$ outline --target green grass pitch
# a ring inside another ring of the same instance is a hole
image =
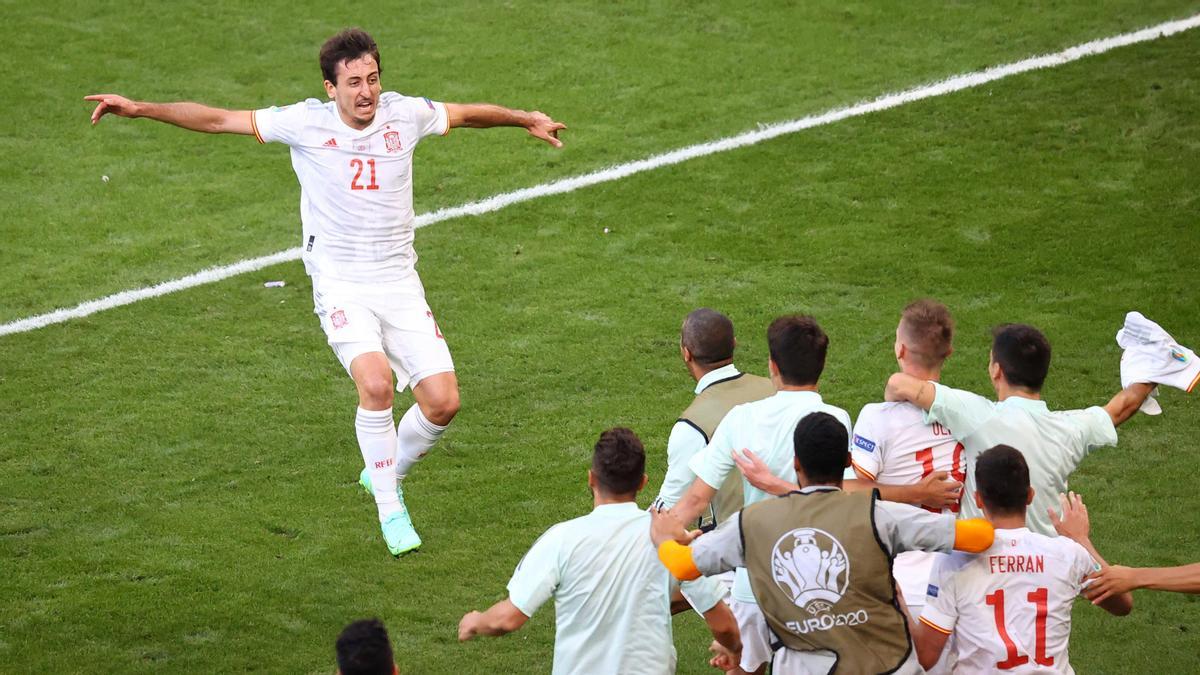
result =
[[[1018,320],[1041,326],[1056,350],[1046,397],[1056,409],[1105,401],[1119,384],[1115,333],[1126,310],[1140,309],[1195,347],[1200,341],[1196,288],[1200,165],[1200,30],[477,217],[445,222],[418,232],[419,270],[457,361],[465,406],[450,431],[405,485],[425,549],[397,561],[385,553],[370,501],[354,485],[361,464],[353,434],[354,389],[323,342],[299,262],[0,340],[0,672],[333,672],[332,638],[348,620],[377,614],[387,622],[403,673],[546,673],[552,656],[553,612],[548,605],[517,635],[459,645],[454,634],[461,613],[496,602],[520,556],[546,527],[591,508],[584,478],[592,442],[608,425],[631,425],[647,442],[652,497],[665,467],[665,439],[692,386],[677,357],[677,327],[686,311],[704,304],[729,312],[738,327],[742,368],[766,372],[765,325],[780,312],[813,312],[832,338],[823,396],[853,413],[883,393],[896,317],[909,298],[931,294],[950,305],[960,329],[945,381],[986,393],[987,328]],[[106,119],[91,130],[84,94],[111,91],[149,100],[189,99],[243,109],[322,95],[315,54],[323,38],[345,25],[363,25],[381,42],[385,88],[452,101],[490,101],[547,111],[570,126],[557,153],[510,130],[460,131],[424,143],[415,156],[418,213],[576,174],[1198,12],[1200,4],[1179,0],[1030,3],[442,3],[24,3],[0,0],[6,31],[0,141],[0,323],[298,244],[298,190],[284,149],[244,138],[203,136],[144,121]],[[1137,417],[1121,430],[1121,444],[1087,458],[1071,485],[1088,499],[1097,546],[1113,562],[1164,566],[1200,560],[1200,499],[1193,484],[1200,402],[1171,389],[1162,418]],[[1079,602],[1070,657],[1079,673],[1194,672],[1200,647],[1200,604],[1194,596],[1138,593],[1133,615],[1117,620]],[[676,618],[680,673],[707,673],[701,621]]]

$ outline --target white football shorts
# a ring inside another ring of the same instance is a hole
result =
[[[772,660],[773,652],[771,645],[772,639],[766,620],[757,603],[744,601],[731,597],[729,604],[738,625],[743,646],[740,665],[743,670],[752,672]]]
[[[454,371],[454,365],[446,342],[425,299],[423,286],[415,272],[409,279],[369,284],[317,277],[312,277],[314,310],[336,356],[349,374],[352,361],[363,353],[384,352],[395,374],[397,392],[416,385],[424,378],[438,373]]]

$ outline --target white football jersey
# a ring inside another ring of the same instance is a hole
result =
[[[946,471],[955,481],[965,482],[964,447],[939,423],[926,424],[923,410],[907,402],[869,403],[862,409],[855,423],[852,441],[852,462],[855,469],[876,482],[894,485],[916,484],[936,471]],[[914,551],[895,556],[893,574],[900,586],[907,605],[918,606],[923,603],[931,571],[938,554]],[[957,504],[942,510],[943,513],[957,514],[959,509]],[[937,512],[932,508],[921,506],[927,510]]]
[[[945,634],[954,633],[958,667],[965,672],[1073,673],[1068,654],[1072,606],[1085,577],[1098,567],[1084,548],[1066,537],[1050,537],[1022,528],[996,531],[993,546],[979,555],[955,554],[940,556],[931,578],[921,622]]]
[[[413,274],[416,257],[413,247],[412,153],[421,137],[449,132],[448,114],[442,103],[386,91],[380,95],[375,120],[366,128],[358,131],[343,122],[333,101],[307,100],[293,105],[256,110],[252,114],[253,131],[260,142],[278,141],[291,147],[292,164],[301,187],[300,211],[303,228],[303,258],[308,274],[358,282],[400,281]]]

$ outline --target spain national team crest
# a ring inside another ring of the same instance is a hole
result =
[[[339,329],[348,324],[348,320],[343,310],[337,310],[330,315],[330,319],[334,329]]]
[[[825,531],[813,528],[799,528],[791,531],[782,536],[776,544],[772,556],[773,578],[779,586],[797,606],[814,614],[826,611],[840,600],[847,589],[849,580],[849,561],[845,550],[837,539]]]
[[[400,151],[402,146],[399,132],[393,131],[389,131],[384,134],[385,145],[387,153],[392,153]]]

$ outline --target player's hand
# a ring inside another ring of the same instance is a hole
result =
[[[684,545],[689,544],[702,533],[699,529],[689,532],[670,510],[661,510],[651,509],[651,538],[656,548],[668,540],[674,540]]]
[[[561,148],[563,144],[558,138],[558,132],[567,128],[565,124],[555,121],[547,115],[539,111],[534,111],[530,113],[530,118],[526,128],[529,134],[546,142],[557,148]]]
[[[1072,491],[1067,495],[1059,495],[1061,511],[1061,516],[1051,507],[1047,509],[1050,520],[1058,534],[1080,542],[1087,541],[1090,533],[1090,523],[1087,510],[1080,496]]]
[[[751,450],[744,448],[740,451],[735,450],[731,453],[731,457],[745,478],[752,486],[769,494],[776,495],[785,495],[798,487],[774,475],[766,464]]]
[[[936,471],[922,479],[918,485],[921,497],[921,504],[939,510],[952,506],[958,503],[961,496],[962,483],[949,478],[949,474],[944,471]]]
[[[470,611],[461,618],[458,630],[458,640],[463,643],[477,635],[476,628],[483,615],[478,611]]]
[[[99,102],[91,117],[92,125],[96,125],[102,116],[109,113],[124,117],[137,117],[137,103],[118,95],[112,94],[98,94],[85,96],[83,100]]]
[[[1136,578],[1137,574],[1135,569],[1126,566],[1112,565],[1090,575],[1084,580],[1085,586],[1082,590],[1083,595],[1094,604],[1099,604],[1111,596],[1126,593],[1140,587]]]
[[[731,671],[739,667],[740,659],[740,653],[733,652],[715,640],[710,645],[709,650],[713,655],[709,661],[709,665],[725,672]]]

